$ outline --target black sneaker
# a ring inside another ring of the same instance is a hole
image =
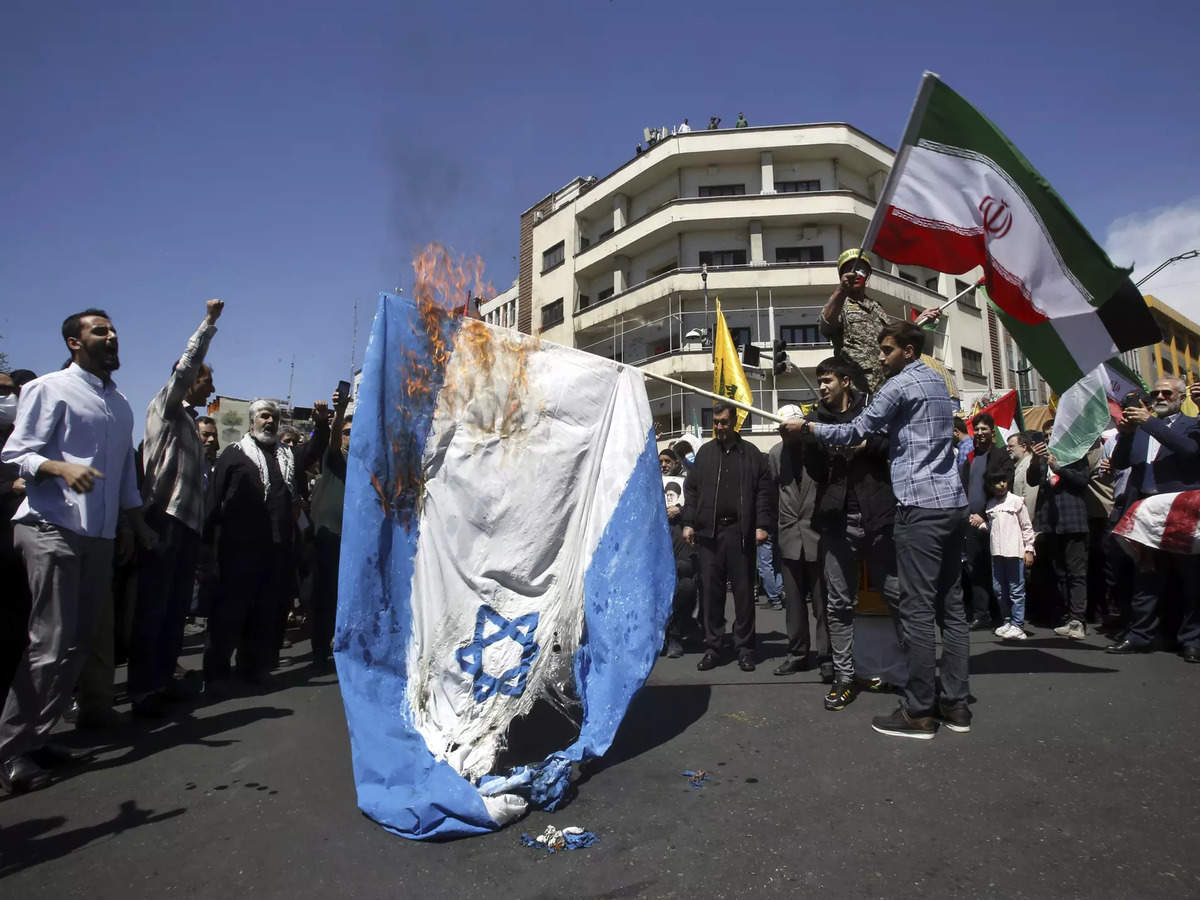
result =
[[[739,654],[738,663],[739,668],[744,672],[751,672],[756,670],[756,664],[753,655],[747,653]]]
[[[715,652],[710,650],[705,652],[701,659],[697,663],[697,669],[701,671],[708,671],[718,666],[720,662],[719,655]]]
[[[884,717],[875,717],[872,721],[872,728],[879,733],[891,736],[928,740],[935,736],[937,728],[937,720],[931,716],[911,716],[901,704],[891,715]]]
[[[853,701],[856,695],[856,690],[852,680],[838,679],[830,688],[824,700],[824,709],[831,711],[838,711],[843,709]]]
[[[938,718],[943,725],[950,730],[957,733],[969,733],[972,713],[966,704],[951,706],[940,704]]]

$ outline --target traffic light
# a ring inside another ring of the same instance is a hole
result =
[[[776,338],[773,342],[773,371],[776,376],[783,374],[789,369],[789,361],[785,341]]]

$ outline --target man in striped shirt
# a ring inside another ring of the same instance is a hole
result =
[[[147,524],[158,534],[158,549],[144,560],[140,574],[129,661],[129,689],[135,715],[161,717],[174,688],[173,673],[182,645],[184,624],[193,593],[197,556],[205,520],[206,476],[208,469],[204,447],[196,426],[196,407],[204,404],[213,390],[212,369],[203,362],[224,305],[218,298],[206,301],[205,316],[172,370],[170,378],[147,408],[143,456],[145,471],[142,490]]]
[[[874,718],[873,729],[888,735],[926,739],[934,737],[939,719],[952,731],[969,732],[971,714],[967,706],[969,635],[963,607],[960,556],[967,517],[967,500],[955,462],[953,439],[954,405],[940,376],[920,361],[926,335],[920,327],[909,323],[892,323],[879,332],[879,361],[887,380],[853,421],[842,424],[821,424],[795,418],[779,426],[784,436],[807,430],[821,443],[833,446],[857,446],[870,434],[888,435],[892,486],[898,505],[894,527],[900,593],[898,612],[903,629],[909,673],[904,702],[891,716]],[[940,673],[941,697],[936,692],[935,610],[943,610],[943,653]]]

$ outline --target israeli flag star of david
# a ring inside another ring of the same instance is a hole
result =
[[[534,807],[553,810],[564,800],[574,765],[604,753],[658,655],[674,589],[675,571],[649,406],[640,372],[596,356],[450,314],[429,304],[383,294],[374,323],[356,403],[347,469],[335,655],[347,718],[359,807],[383,826],[408,838],[441,839],[495,831]],[[511,733],[540,702],[556,706],[578,726],[574,739],[536,759],[500,761]]]

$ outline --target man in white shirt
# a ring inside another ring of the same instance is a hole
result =
[[[36,379],[23,388],[12,435],[3,449],[3,461],[17,465],[26,484],[26,497],[14,516],[16,546],[25,560],[32,600],[29,624],[30,644],[18,666],[0,718],[0,782],[11,794],[37,788],[49,782],[45,767],[70,758],[69,754],[49,743],[49,733],[71,700],[72,690],[99,629],[107,629],[111,649],[114,539],[120,512],[126,511],[139,541],[148,546],[155,542],[141,518],[141,500],[136,483],[131,408],[110,377],[119,366],[117,332],[105,311],[89,309],[66,318],[61,330],[73,360],[67,368]]]
[[[677,129],[677,134],[689,133],[693,130],[690,127],[688,118],[684,118],[682,122]]]

